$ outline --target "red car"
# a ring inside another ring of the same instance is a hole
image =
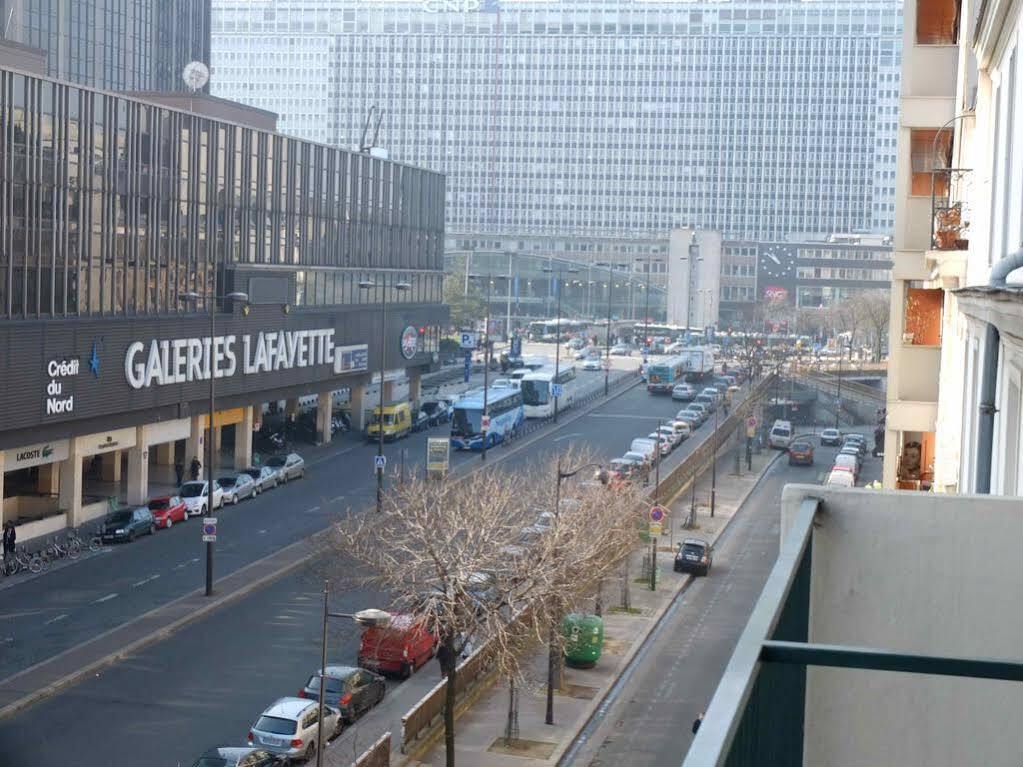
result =
[[[179,496],[167,496],[150,499],[148,507],[152,514],[158,528],[170,528],[174,523],[185,522],[188,518],[184,501]]]

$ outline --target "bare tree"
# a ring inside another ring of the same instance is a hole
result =
[[[513,679],[520,674],[519,658],[529,644],[550,640],[549,629],[590,586],[615,570],[636,540],[635,523],[638,513],[638,489],[613,489],[594,482],[562,485],[563,503],[555,504],[555,477],[542,475],[508,474],[497,468],[459,480],[433,481],[414,478],[387,494],[381,513],[350,515],[335,529],[337,549],[361,564],[371,580],[393,595],[390,610],[407,615],[438,639],[437,657],[447,682],[444,715],[446,764],[455,765],[454,711],[458,660],[469,646],[485,645],[488,667]]]
[[[876,290],[863,293],[857,296],[856,303],[864,325],[870,330],[874,362],[880,362],[884,337],[887,333],[890,320],[890,292],[883,290]]]

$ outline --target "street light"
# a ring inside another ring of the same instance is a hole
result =
[[[378,513],[382,510],[384,439],[384,399],[386,348],[386,325],[387,283],[384,275],[381,279],[382,290],[381,295],[380,363],[379,399],[378,420],[378,448],[375,469],[377,476],[376,509]],[[404,282],[397,282],[389,287],[398,292],[403,292],[411,289],[411,284]],[[360,289],[367,290],[376,287],[376,283],[369,280],[361,280],[358,284]]]
[[[546,697],[546,709],[545,724],[554,725],[553,703],[554,699],[554,688],[557,674],[560,664],[557,649],[556,635],[557,625],[556,621],[552,621],[549,631],[549,644],[548,673]],[[559,455],[557,466],[555,501],[554,507],[555,525],[557,527],[560,516],[560,508],[561,482],[585,469],[595,467],[603,471],[603,465],[593,462],[581,465],[569,471],[562,471],[562,459]],[[555,559],[558,552],[553,552]]]
[[[241,292],[233,292],[220,296],[216,296],[216,269],[212,273],[212,288],[209,295],[204,295],[194,291],[190,291],[179,294],[179,301],[191,301],[208,300],[210,309],[209,384],[209,404],[207,450],[207,489],[209,501],[207,513],[212,514],[215,497],[214,489],[215,475],[214,425],[215,403],[215,380],[214,361],[216,301],[236,301],[248,303],[248,294]],[[206,541],[206,552],[205,596],[213,596],[213,541]]]
[[[391,614],[377,609],[368,609],[353,613],[335,613],[329,611],[329,597],[328,582],[324,580],[321,649],[321,664],[318,695],[318,720],[319,724],[317,736],[316,767],[322,767],[323,741],[323,718],[325,691],[327,632],[329,618],[348,618],[352,619],[361,626],[370,626],[385,627],[390,624]]]
[[[488,275],[471,274],[470,278],[475,280],[486,279],[486,304],[485,327],[483,408],[481,416],[482,443],[481,456],[481,462],[486,460],[488,428],[483,427],[483,419],[487,417],[489,378],[489,372],[491,353],[490,327],[491,323],[491,289],[495,276]],[[496,279],[503,279],[504,275],[497,275]]]
[[[543,267],[542,271],[546,273],[557,274],[556,282],[557,294],[556,341],[556,355],[554,379],[552,387],[561,385],[558,381],[560,366],[560,348],[561,344],[560,329],[562,288],[561,283],[563,274],[567,273],[571,274],[580,272],[578,268],[561,268],[556,270],[551,267]],[[557,423],[558,415],[559,397],[554,395],[553,422]]]

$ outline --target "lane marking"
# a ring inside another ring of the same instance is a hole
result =
[[[113,599],[119,595],[116,593],[111,593],[94,601],[93,604],[98,604],[106,602]]]
[[[341,494],[329,500],[328,503],[331,504],[339,502],[345,499],[347,497],[343,494]]]
[[[184,568],[190,564],[192,563],[188,561],[177,564],[173,568],[173,570],[179,570]]]
[[[551,441],[556,442],[563,440],[568,439],[575,437],[583,436],[583,433],[571,433],[556,438]]]
[[[145,584],[159,578],[160,576],[159,574],[155,574],[147,578],[139,581],[132,584],[132,588],[140,587]]]
[[[305,513],[315,513],[319,511],[321,507],[317,505],[305,510],[304,514]]]
[[[266,534],[268,531],[265,529],[261,529],[256,532],[259,534]]]
[[[659,416],[639,415],[621,414],[599,413],[589,413],[584,415],[584,417],[597,418],[611,418],[637,420],[644,420],[663,421],[667,420],[670,416]]]
[[[49,625],[60,621],[65,619],[70,616],[67,614],[61,614],[44,622],[44,625]]]

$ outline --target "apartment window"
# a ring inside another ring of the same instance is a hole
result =
[[[917,5],[916,32],[916,43],[920,45],[952,45],[957,43],[960,7],[960,0],[918,0]]]
[[[911,133],[911,195],[930,195],[932,191],[932,170],[951,167],[952,134],[949,130],[940,131],[933,129],[913,129]],[[947,196],[948,180],[945,174],[934,176],[934,195],[941,197]]]
[[[907,290],[907,296],[905,304],[905,320],[903,338],[904,343],[914,345],[936,346],[941,342],[941,325],[944,291],[939,288],[932,289],[928,288],[913,287],[911,283]]]

